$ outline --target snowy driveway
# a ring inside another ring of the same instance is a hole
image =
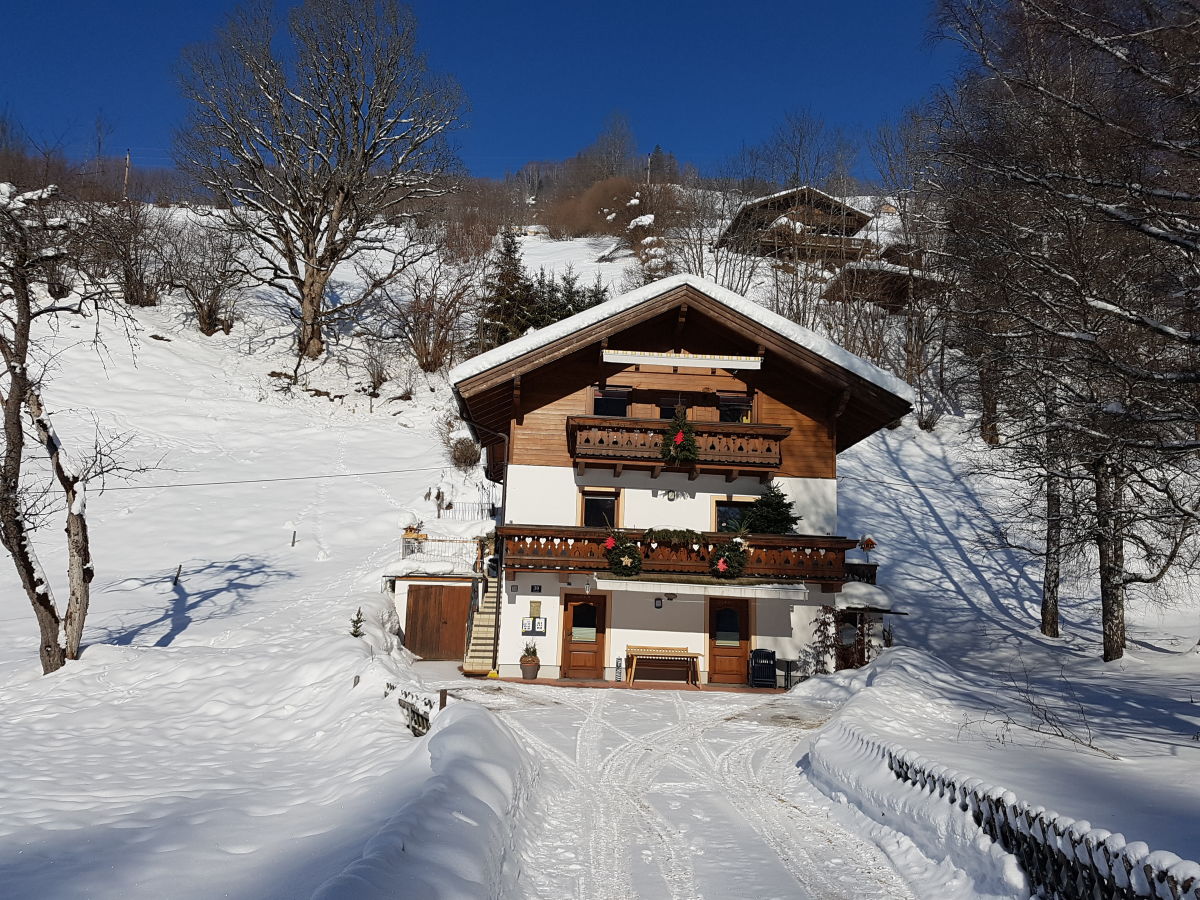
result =
[[[562,688],[508,683],[450,683],[456,695],[488,706],[503,717],[533,754],[539,767],[518,840],[520,874],[513,898],[624,900],[632,897],[721,900],[725,898],[815,898],[904,898],[913,896],[877,848],[846,830],[830,813],[831,801],[810,787],[795,765],[822,713],[787,696]]]

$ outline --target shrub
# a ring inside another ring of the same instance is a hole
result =
[[[481,447],[471,439],[466,437],[454,438],[451,444],[450,451],[451,460],[456,467],[462,470],[466,470],[478,465],[481,457]]]

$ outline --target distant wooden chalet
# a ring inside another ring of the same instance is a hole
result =
[[[871,219],[872,215],[822,191],[806,186],[783,191],[750,201],[742,205],[718,238],[717,245],[745,253],[787,260],[820,260],[834,266],[862,258],[870,249],[869,241],[855,236]]]
[[[503,511],[496,535],[494,569],[478,592],[463,669],[516,677],[525,642],[537,642],[542,678],[611,679],[637,659],[639,679],[681,656],[703,683],[746,683],[752,650],[774,652],[781,673],[784,660],[811,660],[814,620],[823,607],[836,608],[840,625],[859,642],[889,604],[875,582],[875,566],[846,559],[858,542],[837,533],[837,454],[905,415],[910,408],[908,387],[889,374],[751,301],[694,276],[674,276],[639,289],[464,362],[450,374],[462,415],[486,449],[490,476],[504,483]],[[729,530],[770,484],[778,485],[801,517],[798,534],[746,534],[738,541]],[[683,411],[694,435],[693,452],[676,459],[662,449],[681,442],[671,423]],[[418,602],[429,608],[428,586],[423,584]],[[842,663],[863,656],[851,647]],[[397,585],[397,604],[404,607],[402,584]]]

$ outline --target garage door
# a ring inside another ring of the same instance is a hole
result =
[[[410,585],[408,589],[405,635],[405,646],[422,659],[462,660],[466,646],[468,618],[472,595],[472,587],[463,585]]]

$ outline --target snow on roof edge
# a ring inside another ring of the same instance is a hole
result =
[[[628,292],[462,362],[449,371],[449,380],[452,387],[487,371],[630,309],[683,285],[689,286],[746,317],[759,322],[793,343],[809,350],[884,390],[909,402],[913,400],[912,388],[900,379],[823,337],[710,280],[689,274],[681,274],[662,279]]]

